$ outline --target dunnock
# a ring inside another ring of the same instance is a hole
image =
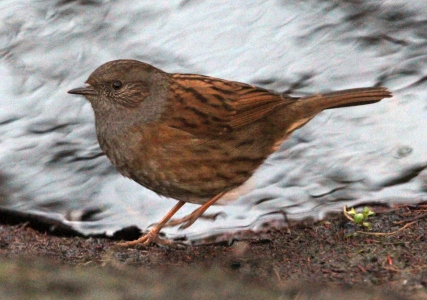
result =
[[[98,140],[101,148],[121,174],[162,195],[180,200],[169,213],[145,235],[138,240],[119,244],[125,246],[140,244],[145,246],[153,242],[161,244],[172,244],[172,242],[158,237],[158,233],[163,227],[181,224],[184,228],[190,226],[205,210],[228,192],[243,184],[263,162],[292,132],[305,124],[317,114],[325,109],[373,103],[392,95],[385,87],[360,88],[296,98],[277,94],[256,86],[200,75],[167,73],[148,64],[133,60],[117,60],[103,64],[90,75],[84,87],[73,89],[68,93],[86,96],[95,112],[95,123]],[[188,216],[178,220],[169,220],[187,202],[203,205]]]

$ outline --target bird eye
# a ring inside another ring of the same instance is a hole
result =
[[[112,84],[113,89],[115,90],[119,90],[122,86],[122,82],[120,81],[114,81]]]

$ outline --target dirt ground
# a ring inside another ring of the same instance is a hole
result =
[[[368,218],[373,231],[361,228],[341,214],[316,223],[308,224],[294,224],[290,228],[270,229],[261,233],[251,234],[247,239],[229,243],[185,247],[180,249],[167,249],[156,246],[143,249],[132,248],[125,249],[115,246],[116,241],[103,237],[84,237],[62,232],[52,234],[42,222],[26,221],[0,214],[0,299],[72,299],[239,299],[427,299],[427,203],[415,206],[402,206],[390,208],[375,206],[370,208],[377,214]]]

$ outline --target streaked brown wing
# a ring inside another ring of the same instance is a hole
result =
[[[195,135],[216,135],[225,133],[259,120],[277,108],[296,101],[292,98],[283,98],[264,89],[242,83],[224,80],[200,75],[182,74],[171,74],[172,80],[170,87],[169,97],[174,97],[173,106],[170,106],[168,110],[171,126],[188,132]]]

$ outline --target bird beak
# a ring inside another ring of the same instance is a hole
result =
[[[97,93],[93,88],[92,86],[88,85],[87,86],[73,89],[68,91],[69,94],[74,94],[86,96],[91,95],[97,95]]]

